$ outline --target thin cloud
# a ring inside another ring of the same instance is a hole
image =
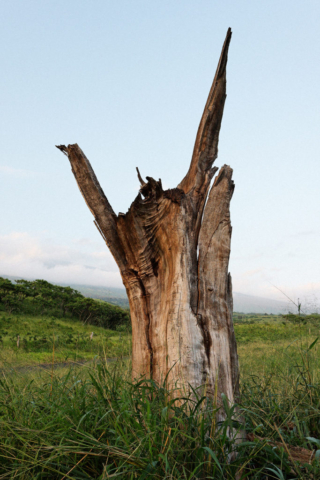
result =
[[[4,235],[0,236],[0,274],[7,275],[19,276],[27,278],[41,278],[58,283],[70,283],[98,285],[119,287],[122,286],[122,281],[116,264],[111,254],[106,248],[102,250],[95,249],[89,250],[84,246],[71,244],[71,246],[58,244],[48,239],[33,236],[25,232],[15,232],[8,235]]]
[[[289,236],[294,238],[299,237],[303,237],[310,236],[319,235],[320,231],[320,230],[311,230],[307,231],[303,231],[295,233]]]
[[[0,165],[0,172],[3,174],[18,177],[29,177],[38,175],[38,172],[28,171],[30,170],[19,169],[13,168],[9,166],[5,165]]]
[[[122,287],[122,280],[117,266],[109,250],[100,242],[92,242],[85,239],[76,240],[67,244],[59,244],[47,238],[45,232],[37,236],[24,232],[14,232],[8,235],[0,235],[0,275],[7,275],[20,276],[24,278],[41,278],[58,283],[97,285],[108,287]],[[272,286],[277,286],[291,298],[303,298],[312,295],[312,298],[320,298],[320,282],[295,284],[295,282],[285,283],[288,277],[285,273],[283,268],[257,265],[257,268],[247,269],[238,269],[232,275],[234,291],[246,294],[286,301],[285,297]],[[319,303],[312,300],[313,304]]]

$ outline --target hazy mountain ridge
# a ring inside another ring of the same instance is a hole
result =
[[[240,292],[233,292],[234,312],[245,313],[266,313],[271,314],[288,313],[289,306],[287,301],[280,301],[268,298],[261,297],[239,293]],[[109,287],[93,286],[89,285],[73,284],[68,285],[60,282],[60,286],[69,286],[83,294],[84,296],[103,300],[109,303],[120,306],[124,308],[129,308],[129,304],[126,293],[124,288]],[[13,280],[17,280],[21,278],[17,276],[1,275],[0,276]]]
[[[288,313],[288,301],[280,301],[268,298],[249,295],[244,294],[237,292],[233,292],[234,312],[251,313],[264,313],[271,314]]]

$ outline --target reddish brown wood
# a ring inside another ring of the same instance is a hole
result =
[[[69,157],[75,178],[88,206],[95,218],[95,222],[117,263],[129,298],[133,336],[132,366],[134,379],[144,374],[162,383],[169,371],[168,381],[184,387],[189,384],[196,388],[204,384],[207,392],[213,394],[217,384],[219,396],[223,391],[232,403],[238,393],[239,373],[237,351],[232,320],[232,293],[231,278],[228,272],[231,232],[229,207],[234,187],[231,168],[225,165],[220,170],[208,195],[210,183],[218,168],[212,166],[218,152],[218,141],[226,94],[226,65],[231,33],[229,28],[222,50],[218,66],[199,127],[189,171],[177,188],[170,190],[163,190],[161,183],[148,176],[144,182],[138,170],[138,175],[141,185],[140,192],[126,214],[115,215],[86,157],[77,144],[57,147]]]

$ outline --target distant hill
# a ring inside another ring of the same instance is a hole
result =
[[[233,292],[234,312],[245,313],[264,313],[271,314],[288,313],[288,302],[284,301],[279,301],[267,298],[249,295],[244,294],[236,292]]]
[[[129,308],[129,304],[126,292],[124,288],[105,287],[71,284],[70,287],[77,290],[85,296],[88,297],[102,300],[112,304],[120,306],[123,308]]]
[[[264,313],[271,314],[288,313],[289,306],[287,301],[279,301],[267,298],[243,294],[234,291],[233,295],[234,305],[234,312],[245,313]],[[69,286],[74,289],[78,290],[82,294],[87,297],[103,300],[109,303],[120,306],[124,308],[129,308],[129,304],[126,293],[125,288],[103,287],[86,285],[74,284],[69,285],[61,283],[60,286]],[[16,280],[22,277],[9,276],[7,275],[0,275],[11,280]]]
[[[77,284],[73,284],[59,283],[60,286],[69,286],[74,289],[78,291],[86,297],[102,300],[112,304],[117,305],[123,308],[129,308],[129,304],[126,293],[125,288],[104,287],[85,285]],[[22,279],[22,277],[2,274],[0,274],[0,277],[6,278],[12,281]],[[35,278],[25,278],[23,279],[30,281],[35,280]]]
[[[288,313],[288,303],[285,301],[283,302],[267,298],[248,295],[236,292],[233,293],[234,309],[235,312],[248,313],[264,313],[271,314]],[[69,285],[73,288],[81,292],[83,295],[100,299],[125,308],[129,308],[129,305],[125,290],[120,288],[109,288],[78,285]]]

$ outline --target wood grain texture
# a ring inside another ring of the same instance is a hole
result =
[[[177,188],[164,191],[161,183],[148,176],[144,182],[137,168],[139,180],[141,184],[140,191],[126,214],[115,215],[96,177],[88,160],[78,145],[58,146],[68,157],[76,180],[88,206],[95,218],[95,222],[117,263],[129,298],[133,334],[132,371],[133,378],[148,376],[161,383],[167,376],[167,381],[185,388],[188,384],[195,388],[205,384],[208,393],[212,394],[218,384],[219,397],[223,391],[233,403],[238,392],[239,367],[232,318],[232,287],[228,267],[230,251],[231,229],[229,206],[234,187],[231,167],[223,166],[215,180],[208,197],[210,183],[218,168],[211,167],[217,156],[219,135],[226,95],[226,66],[231,33],[229,28],[223,47],[216,73],[199,127],[189,171]]]

